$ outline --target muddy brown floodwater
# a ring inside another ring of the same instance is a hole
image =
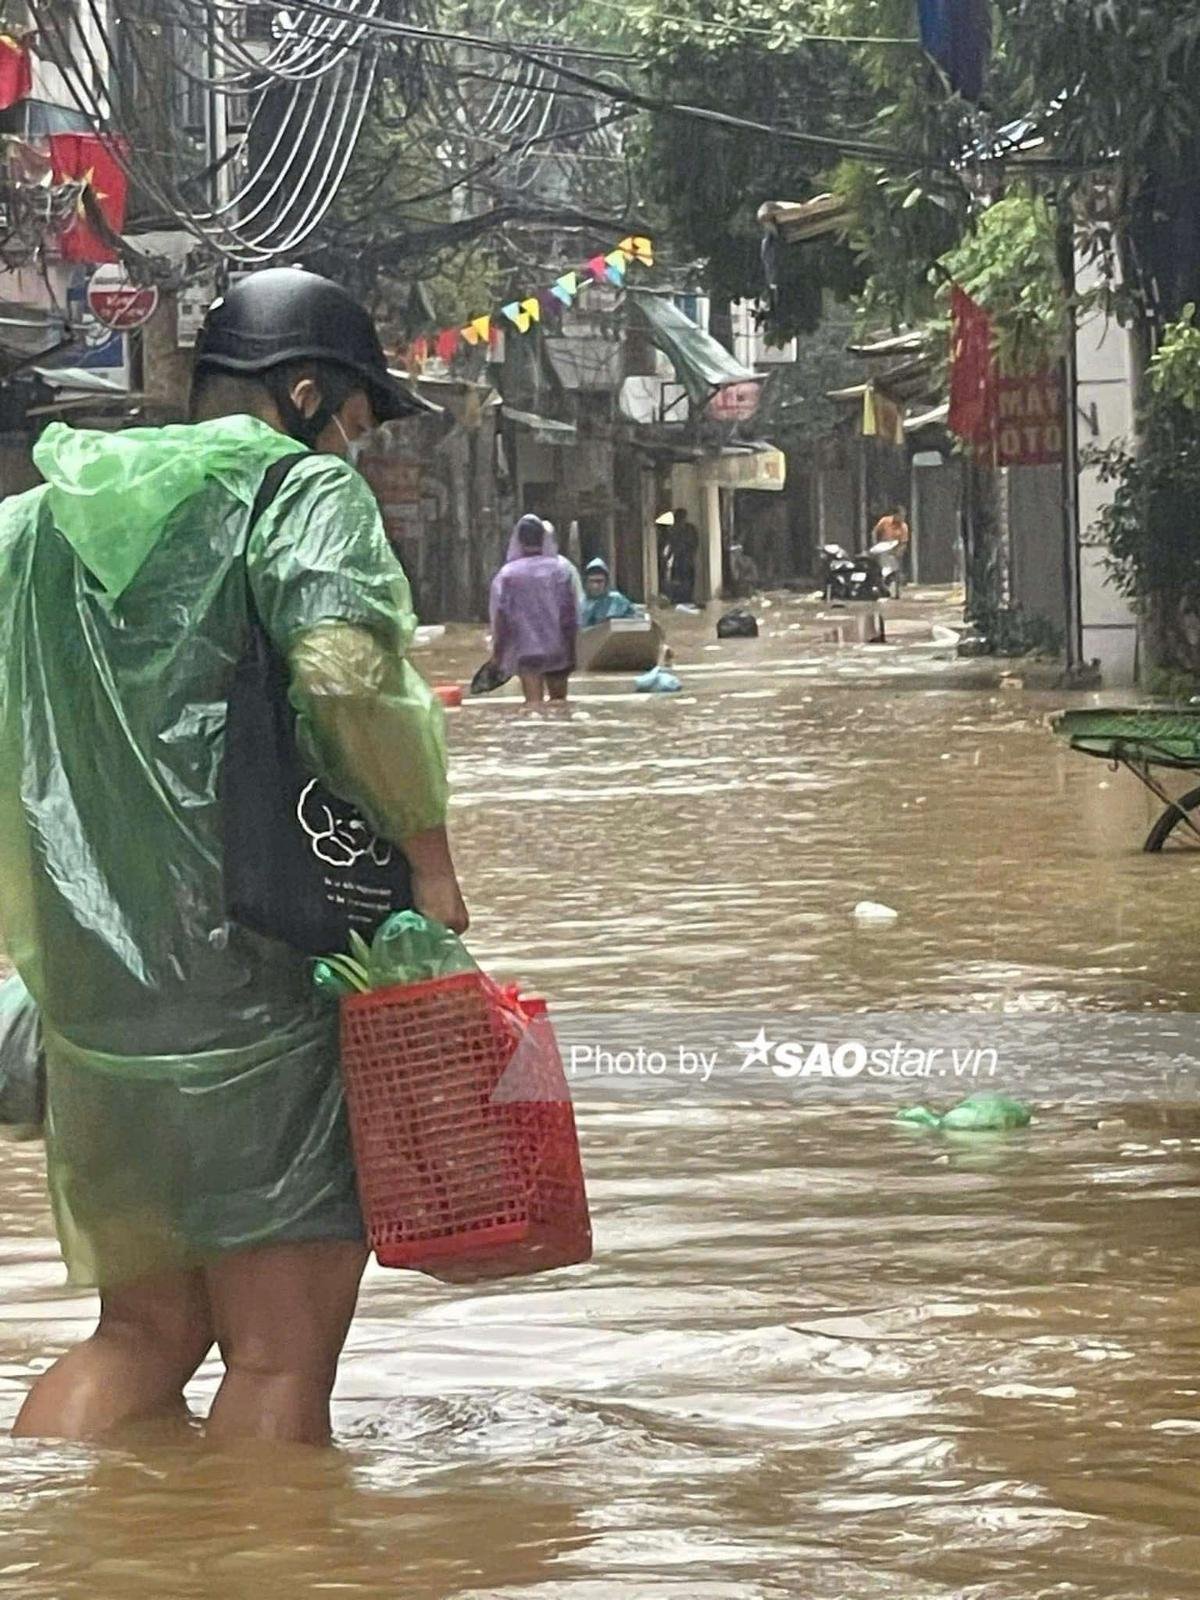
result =
[[[1024,1599],[1051,1596],[1177,1600],[1200,1593],[1200,1210],[1196,1200],[1198,1119],[1164,1113],[1136,1091],[1110,1116],[1103,1084],[1039,1102],[1029,1131],[979,1147],[903,1135],[874,1100],[740,1103],[685,1091],[667,1102],[587,1095],[579,1115],[596,1225],[595,1264],[546,1280],[455,1292],[414,1276],[371,1272],[337,1392],[338,1452],[225,1456],[149,1441],[113,1450],[0,1444],[0,1588],[33,1600],[509,1597],[513,1600]],[[713,646],[710,619],[671,619],[685,692],[671,699],[629,695],[623,682],[586,681],[570,721],[524,719],[501,697],[451,715],[458,845],[481,957],[500,975],[530,979],[566,1018],[586,1008],[655,1011],[950,1008],[1157,1013],[1200,1009],[1200,855],[1144,859],[1135,848],[1151,814],[1134,785],[1060,749],[1042,724],[1056,700],[1000,688],[927,642],[935,602],[908,605],[886,652],[838,642],[811,609],[779,596],[760,640]],[[35,1145],[0,1147],[0,1422],[9,1423],[33,1374],[88,1326],[90,1302],[62,1291]],[[480,632],[461,629],[422,654],[434,678],[460,677],[482,657]],[[891,930],[856,930],[848,911],[866,897],[900,911]],[[210,1365],[194,1387],[198,1408],[215,1386]]]

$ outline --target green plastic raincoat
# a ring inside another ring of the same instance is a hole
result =
[[[343,461],[318,455],[297,465],[251,534],[249,513],[266,466],[297,445],[250,417],[108,435],[51,427],[35,451],[47,485],[0,505],[0,937],[43,1013],[48,1081],[46,1132],[51,1193],[61,1245],[73,1282],[107,1284],[266,1242],[361,1236],[337,1061],[336,1018],[314,1001],[304,960],[227,922],[223,907],[218,787],[230,677],[248,636],[247,583],[267,631],[289,658],[302,738],[322,779],[361,807],[380,833],[398,840],[445,821],[445,753],[441,711],[404,654],[415,626],[407,581],[386,540],[370,489]]]

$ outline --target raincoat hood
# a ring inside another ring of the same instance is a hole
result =
[[[523,523],[542,523],[543,537],[540,555],[551,556],[559,554],[559,549],[555,532],[552,525],[532,514],[526,514],[513,526],[505,556],[506,564],[525,556],[538,554],[537,551],[526,550],[521,543],[518,531]]]
[[[595,557],[587,565],[585,569],[585,575],[589,575],[598,574],[602,575],[607,579],[610,575],[610,570],[606,562],[601,557]]]
[[[134,579],[177,509],[214,478],[248,506],[252,504],[266,466],[303,448],[256,417],[237,415],[194,424],[109,432],[73,429],[59,422],[47,428],[34,448],[33,460],[47,482],[50,513],[56,527],[111,598],[118,598]]]

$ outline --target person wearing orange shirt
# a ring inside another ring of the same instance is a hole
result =
[[[897,504],[877,521],[873,530],[871,542],[875,544],[886,541],[896,541],[899,546],[897,553],[904,576],[909,576],[910,529],[906,517],[905,506]]]

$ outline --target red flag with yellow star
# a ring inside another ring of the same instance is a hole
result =
[[[89,133],[59,133],[49,137],[53,183],[81,182],[98,207],[110,229],[119,234],[124,227],[128,186],[127,175],[120,161],[124,148],[123,141],[112,135]],[[59,247],[63,260],[98,264],[118,260],[116,253],[92,225],[81,193],[73,218],[61,229]]]
[[[30,96],[32,89],[32,75],[30,51],[26,41],[7,34],[0,34],[0,110],[6,110]]]

